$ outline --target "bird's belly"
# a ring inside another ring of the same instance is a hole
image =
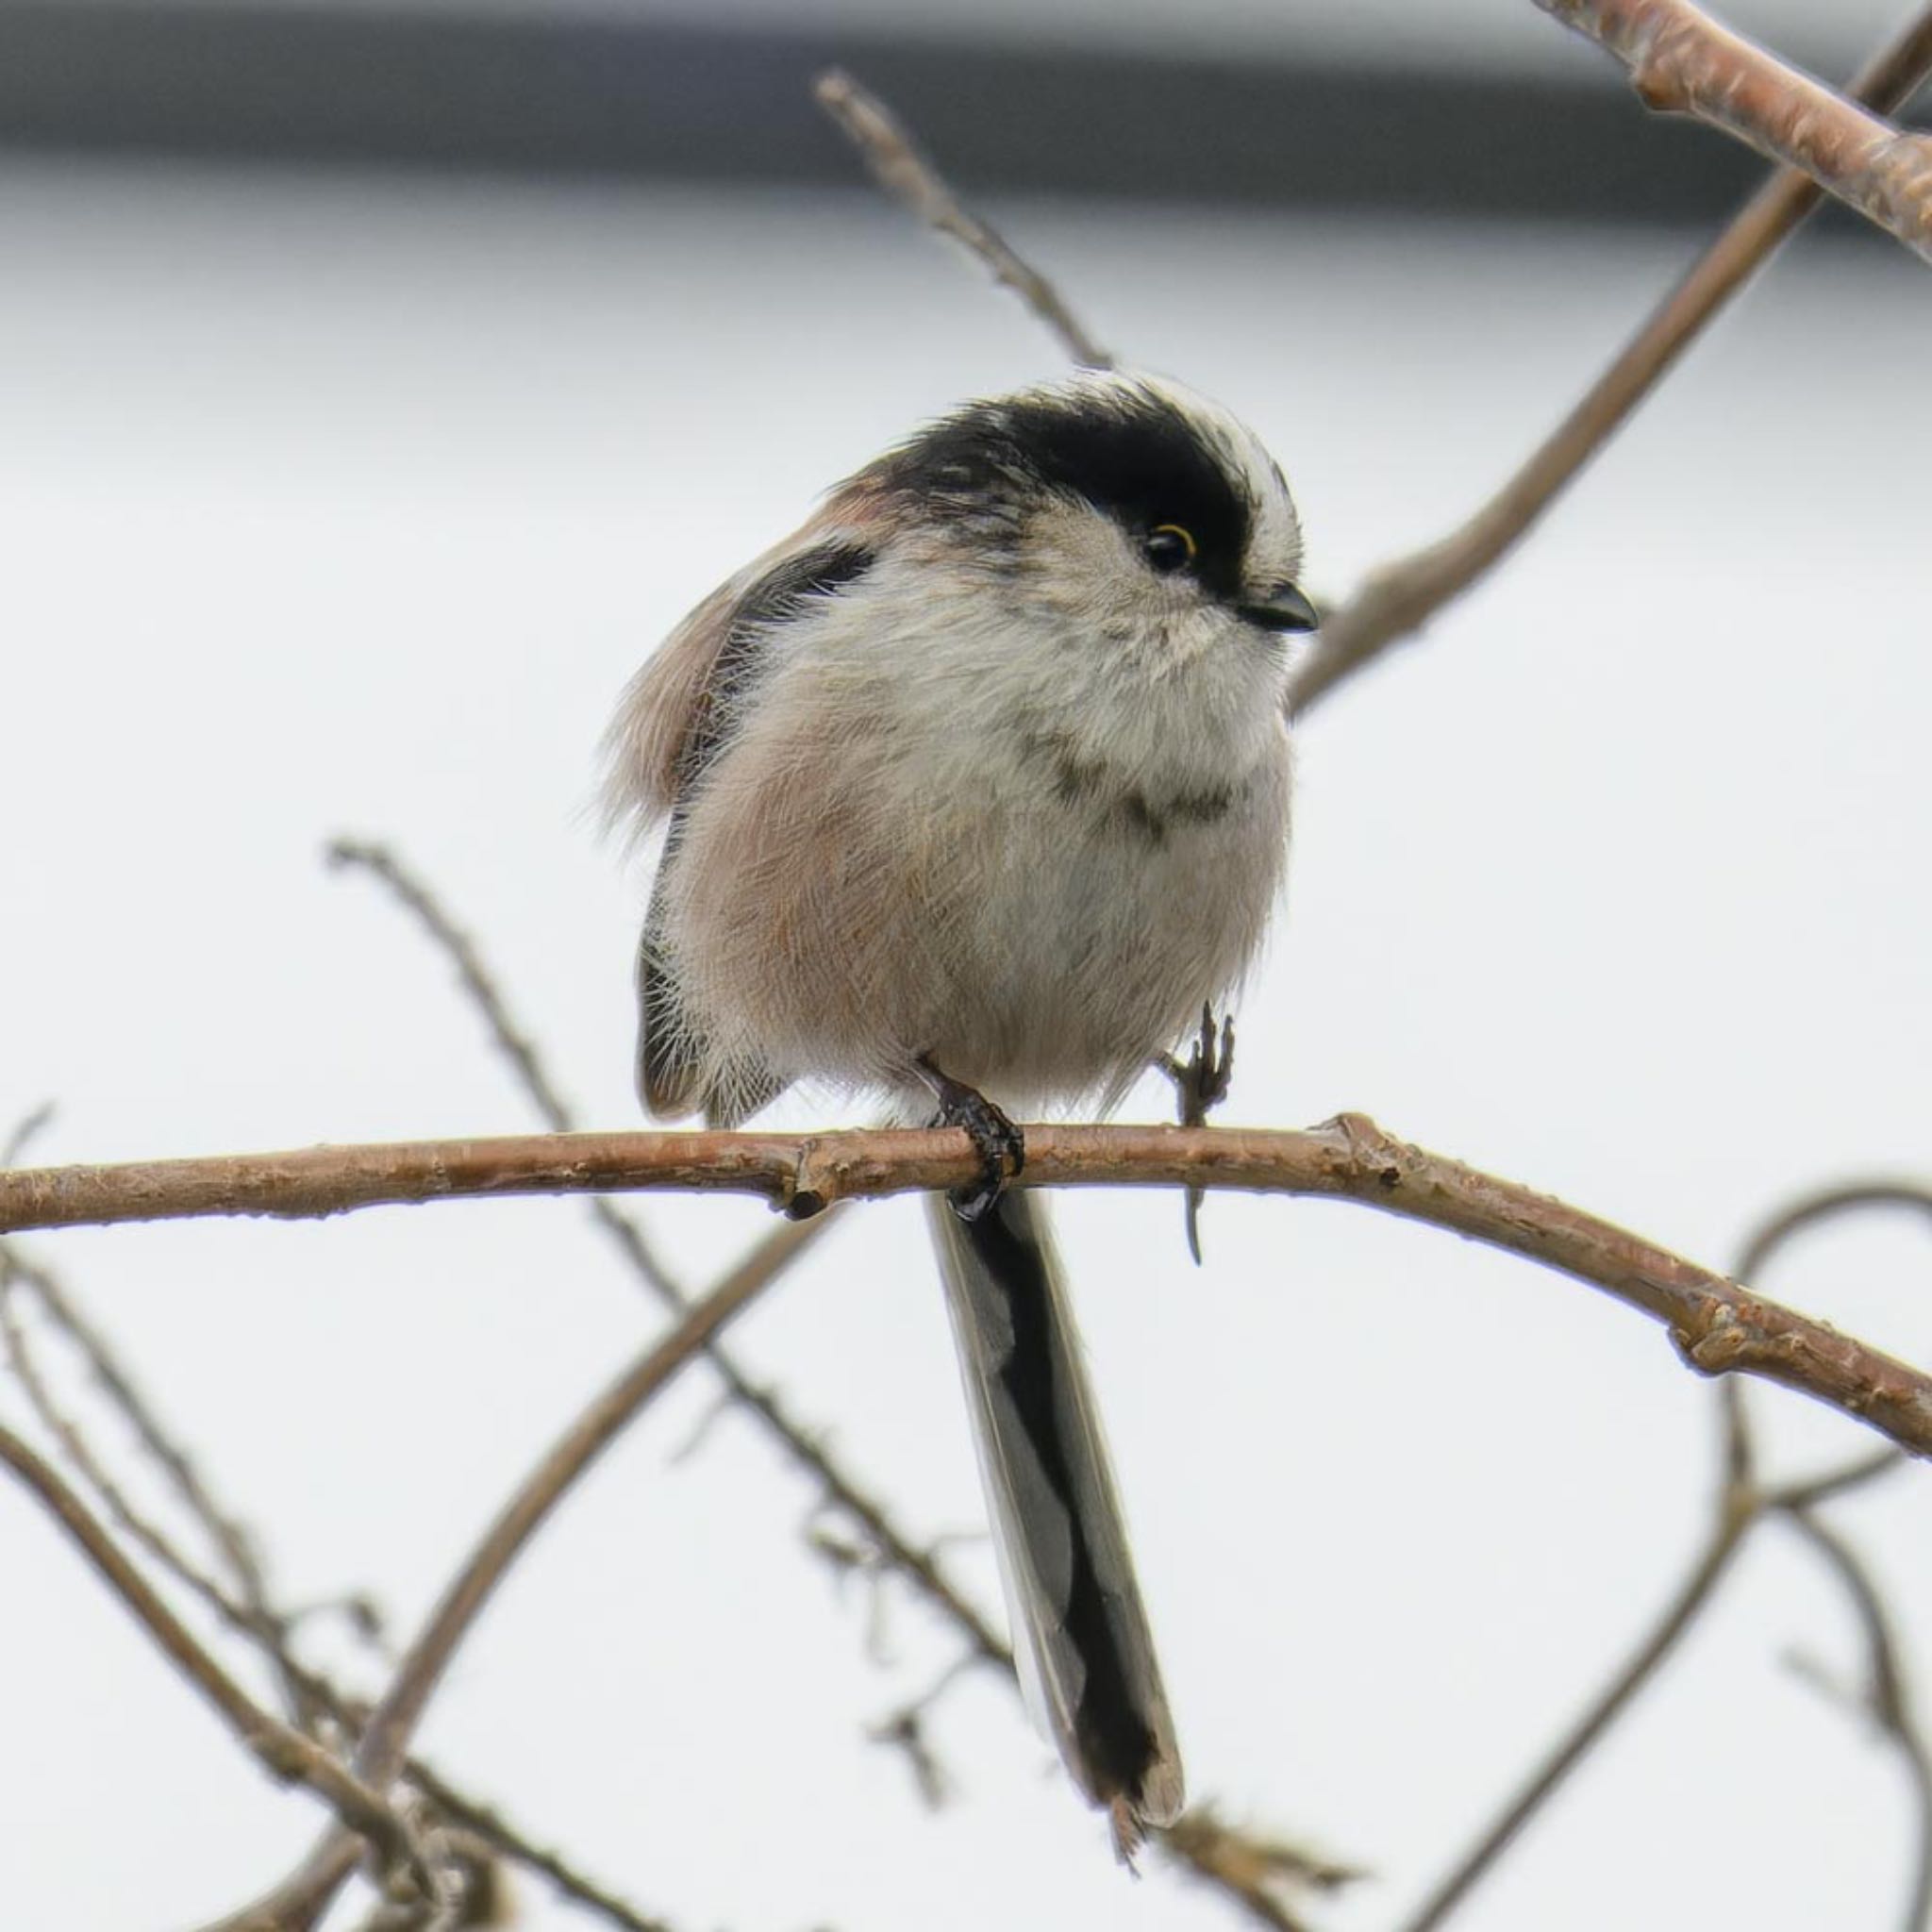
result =
[[[1069,801],[1034,795],[887,798],[875,774],[863,799],[836,787],[800,788],[788,798],[715,796],[691,817],[680,864],[691,883],[675,925],[678,977],[701,1029],[720,1055],[765,1065],[782,1081],[824,1079],[844,1087],[917,1091],[920,1058],[1019,1111],[1117,1096],[1147,1063],[1190,1030],[1203,1004],[1227,992],[1259,945],[1286,858],[1288,767],[1285,734],[1278,750],[1221,798],[1108,793]]]
[[[927,1016],[930,1057],[950,1074],[1025,1110],[1079,1098],[1108,1097],[1189,1030],[1204,1001],[1219,1000],[1240,976],[1259,942],[1277,887],[1287,837],[1284,814],[1259,799],[1216,823],[1174,824],[1159,830],[1117,819],[1054,832],[1001,871],[958,929],[961,943],[943,998]]]

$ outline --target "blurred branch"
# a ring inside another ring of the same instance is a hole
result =
[[[957,242],[1023,303],[1055,336],[1070,358],[1083,367],[1105,369],[1114,366],[1112,357],[1079,323],[1053,285],[1011,248],[991,225],[967,209],[887,105],[840,69],[823,72],[814,82],[814,97],[857,148],[877,184],[921,221]]]
[[[1803,1391],[1861,1421],[1919,1456],[1932,1454],[1932,1377],[1584,1211],[1390,1136],[1362,1115],[1344,1115],[1307,1131],[1039,1124],[1028,1128],[1025,1186],[1189,1185],[1346,1199],[1480,1240],[1590,1282],[1663,1324],[1688,1363],[1705,1374],[1743,1373]],[[946,1189],[971,1177],[975,1157],[963,1131],[942,1128],[841,1132],[802,1137],[762,1133],[588,1134],[313,1149],[276,1154],[0,1174],[0,1230],[226,1214],[323,1215],[374,1203],[652,1188],[736,1191],[787,1204]]]
[[[1924,1215],[1932,1227],[1932,1186],[1901,1179],[1880,1179],[1837,1185],[1802,1197],[1761,1224],[1746,1241],[1738,1272],[1744,1278],[1756,1277],[1791,1237],[1848,1212],[1896,1208]]]
[[[192,1511],[206,1527],[224,1522],[249,1556],[248,1580],[236,1576],[241,1597],[186,1557],[168,1537],[135,1510],[76,1423],[58,1409],[23,1335],[9,1291],[17,1286],[30,1289],[85,1352],[106,1394],[125,1419],[135,1419],[143,1446],[167,1445],[169,1469],[192,1467],[150,1401],[136,1395],[133,1414],[126,1400],[134,1386],[94,1326],[80,1316],[73,1299],[50,1273],[0,1243],[0,1328],[11,1364],[34,1409],[123,1532],[258,1650],[285,1685],[291,1707],[308,1731],[317,1713],[325,1714],[341,1738],[354,1738],[367,1712],[322,1674],[302,1665],[289,1645],[299,1614],[275,1607],[247,1534],[220,1511],[198,1475],[192,1486]],[[565,1895],[630,1932],[663,1932],[658,1923],[645,1918],[576,1872],[559,1854],[537,1846],[495,1809],[457,1790],[431,1767],[412,1757],[406,1767],[406,1777],[455,1823],[499,1852],[548,1879]]]
[[[545,1877],[563,1896],[625,1932],[671,1932],[663,1921],[644,1915],[577,1871],[561,1854],[539,1845],[495,1809],[452,1788],[430,1767],[412,1757],[405,1768],[408,1782],[423,1793],[439,1813],[525,1868]]]
[[[1882,1595],[1859,1555],[1843,1537],[1820,1520],[1808,1507],[1788,1506],[1784,1513],[1790,1524],[1830,1567],[1847,1591],[1865,1640],[1867,1657],[1867,1689],[1856,1707],[1897,1750],[1907,1769],[1914,1800],[1915,1853],[1907,1904],[1900,1922],[1904,1932],[1924,1932],[1932,1922],[1932,1753],[1918,1724],[1905,1682],[1901,1647]]]
[[[790,1224],[767,1237],[672,1329],[585,1408],[518,1489],[460,1567],[365,1723],[352,1766],[358,1779],[379,1790],[407,1767],[408,1740],[456,1652],[501,1581],[560,1501],[600,1456],[715,1334],[770,1286],[805,1243],[805,1229]],[[262,1900],[222,1923],[223,1932],[291,1932],[313,1924],[359,1859],[354,1833],[338,1831],[325,1838],[295,1874]]]
[[[1653,312],[1625,348],[1505,485],[1467,521],[1441,540],[1374,569],[1346,603],[1326,617],[1317,641],[1296,676],[1291,708],[1304,712],[1354,673],[1418,628],[1499,562],[1663,377],[1715,314],[1823,199],[1822,192],[1806,174],[1785,168],[1757,190],[1714,244]],[[1932,8],[1925,8],[1861,72],[1849,91],[1886,112],[1904,105],[1932,71]]]
[[[937,1546],[917,1547],[812,1432],[788,1414],[774,1391],[752,1382],[715,1339],[705,1347],[732,1402],[751,1412],[800,1467],[819,1481],[824,1501],[858,1525],[870,1544],[868,1568],[898,1574],[955,1627],[969,1648],[924,1695],[872,1727],[872,1736],[903,1751],[926,1802],[937,1803],[943,1793],[944,1773],[928,1740],[924,1720],[932,1705],[971,1662],[991,1664],[1017,1692],[1010,1649],[939,1568]],[[463,990],[525,1093],[553,1132],[572,1131],[575,1119],[477,948],[431,891],[390,848],[377,842],[339,839],[328,848],[331,864],[367,872],[390,891],[451,961]],[[1169,1854],[1274,1925],[1263,1877],[1278,1871],[1280,1847],[1211,1819],[1199,1807],[1164,1838]],[[451,1792],[413,1759],[408,1774],[453,1816],[509,1856],[547,1875],[577,1902],[611,1914],[612,1901],[502,1822],[496,1813]],[[687,1299],[630,1216],[604,1195],[591,1195],[588,1206],[634,1271],[662,1300],[682,1311]],[[1232,1046],[1231,1027],[1225,1027],[1210,1064],[1196,1074],[1201,1116],[1219,1095]],[[794,1254],[828,1223],[824,1218],[804,1225]],[[637,1919],[617,1916],[613,1922],[635,1927]]]
[[[110,1590],[143,1626],[157,1645],[221,1714],[274,1778],[306,1786],[334,1811],[358,1843],[374,1847],[392,1873],[408,1873],[426,1895],[434,1891],[433,1874],[405,1824],[383,1800],[374,1783],[357,1777],[318,1744],[258,1707],[189,1632],[57,1473],[12,1431],[0,1426],[0,1458],[59,1524]]]
[[[1011,1672],[1011,1653],[986,1620],[941,1571],[933,1553],[916,1546],[851,1472],[839,1462],[817,1434],[790,1414],[777,1392],[754,1382],[722,1343],[713,1341],[705,1349],[733,1403],[751,1414],[795,1465],[818,1483],[825,1498],[859,1527],[880,1555],[964,1635],[977,1657],[1000,1670]],[[331,864],[366,871],[390,891],[451,960],[466,995],[477,1009],[524,1091],[553,1132],[567,1133],[577,1124],[527,1031],[517,1024],[498,985],[469,936],[458,927],[435,894],[389,847],[376,842],[339,839],[328,848]],[[689,1307],[688,1297],[649,1245],[634,1218],[608,1197],[592,1194],[587,1203],[595,1220],[641,1279],[669,1307],[681,1311]],[[831,1224],[822,1218],[800,1246]]]
[[[19,1121],[0,1145],[0,1171],[18,1165],[26,1148],[52,1121],[56,1110],[53,1101],[42,1103]]]
[[[302,1730],[312,1731],[319,1709],[287,1651],[291,1621],[272,1606],[265,1576],[247,1531],[222,1509],[188,1453],[168,1429],[105,1340],[50,1272],[20,1256],[9,1242],[0,1241],[0,1333],[8,1357],[33,1408],[72,1466],[122,1532],[234,1627],[257,1641],[282,1679],[287,1707]],[[14,1299],[20,1288],[32,1292],[48,1320],[81,1355],[103,1396],[133,1432],[138,1444],[160,1468],[182,1505],[216,1550],[231,1580],[227,1588],[189,1557],[158,1525],[136,1509],[75,1420],[60,1408],[33,1354]]]
[[[1648,1685],[1716,1594],[1757,1516],[1757,1504],[1746,1493],[1731,1491],[1723,1498],[1711,1533],[1679,1588],[1651,1631],[1499,1815],[1402,1925],[1402,1932],[1430,1932],[1444,1922],[1515,1840],[1524,1827]]]
[[[1156,1836],[1164,1852],[1188,1865],[1197,1876],[1211,1880],[1240,1901],[1254,1917],[1275,1932],[1307,1932],[1298,1908],[1306,1894],[1334,1894],[1370,1875],[1362,1869],[1324,1857],[1296,1843],[1275,1837],[1248,1832],[1227,1824],[1211,1804],[1194,1804],[1175,1824]]]
[[[1602,46],[1628,67],[1633,86],[1647,106],[1657,112],[1688,114],[1724,131],[1772,160],[1800,169],[1828,192],[1932,263],[1932,140],[1900,130],[1714,21],[1688,0],[1536,0],[1543,11]]]
[[[1916,1801],[1916,1855],[1906,1932],[1924,1932],[1932,1907],[1932,1761],[1905,1695],[1899,1650],[1879,1593],[1850,1546],[1817,1518],[1817,1507],[1905,1466],[1901,1452],[1889,1448],[1768,1491],[1758,1484],[1755,1434],[1738,1384],[1726,1383],[1721,1392],[1723,1474],[1711,1530],[1686,1577],[1649,1634],[1493,1821],[1404,1923],[1400,1932],[1431,1932],[1446,1921],[1650,1683],[1714,1600],[1746,1539],[1763,1521],[1781,1516],[1810,1542],[1847,1586],[1866,1636],[1871,1687],[1865,1708],[1905,1757]],[[1906,1183],[1862,1183],[1821,1191],[1774,1215],[1746,1242],[1740,1275],[1757,1275],[1793,1232],[1827,1217],[1877,1206],[1906,1205],[1932,1209],[1932,1191]]]

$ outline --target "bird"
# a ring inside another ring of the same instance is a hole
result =
[[[833,488],[801,527],[726,580],[675,628],[627,686],[605,740],[607,817],[636,842],[663,834],[636,959],[638,1090],[649,1114],[734,1127],[792,1087],[882,1097],[891,1120],[963,1125],[979,1155],[976,1179],[927,1203],[1008,1603],[1022,1689],[1080,1792],[1108,1816],[1122,1858],[1184,1808],[1183,1768],[1105,1441],[1043,1203],[1024,1187],[1024,1117],[1113,1110],[1210,1003],[1231,998],[1257,955],[1284,881],[1290,817],[1289,641],[1320,622],[1301,587],[1302,526],[1284,475],[1257,436],[1221,406],[1169,377],[1108,368],[969,402],[920,428]]]

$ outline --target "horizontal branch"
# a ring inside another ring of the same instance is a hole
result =
[[[1536,0],[1541,8],[1604,47],[1625,65],[1638,94],[1656,111],[1688,114],[1731,134],[1767,158],[1801,169],[1825,191],[1932,262],[1932,139],[1901,130],[1709,18],[1688,0]]]
[[[1591,1283],[1663,1324],[1687,1361],[1705,1374],[1745,1373],[1806,1392],[1863,1421],[1914,1454],[1932,1457],[1932,1378],[1585,1211],[1391,1137],[1363,1116],[1348,1114],[1308,1130],[1040,1125],[1027,1128],[1025,1186],[1188,1186],[1344,1198],[1476,1239]],[[837,1200],[945,1189],[971,1181],[979,1169],[968,1137],[954,1129],[838,1132],[806,1137],[763,1133],[594,1133],[310,1149],[289,1153],[0,1173],[0,1231],[220,1215],[324,1216],[359,1207],[458,1198],[658,1189],[756,1193],[795,1216],[818,1212]]]

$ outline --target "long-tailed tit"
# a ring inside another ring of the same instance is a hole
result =
[[[1250,430],[1191,391],[1143,375],[1091,374],[958,408],[835,488],[814,517],[698,606],[632,682],[608,736],[610,815],[641,836],[669,823],[638,958],[640,1091],[652,1113],[735,1124],[799,1080],[876,1091],[973,1132],[987,1175],[931,1213],[1028,1699],[1088,1799],[1108,1810],[1123,1851],[1181,1811],[1183,1774],[1110,1471],[1041,1204],[1002,1187],[1024,1156],[1010,1117],[1047,1108],[1108,1108],[1241,976],[1261,939],[1286,860],[1290,779],[1284,633],[1311,629],[1296,514],[1280,471]]]

